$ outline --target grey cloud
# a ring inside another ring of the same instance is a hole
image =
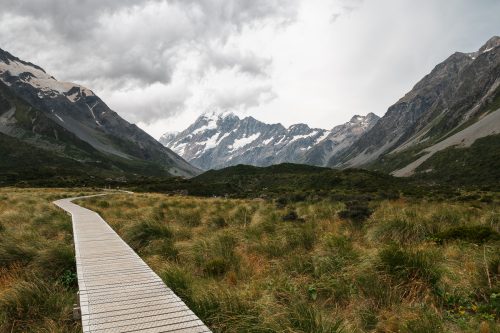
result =
[[[255,76],[268,76],[267,71],[272,62],[271,59],[260,57],[252,53],[244,53],[240,51],[226,52],[221,52],[212,48],[206,53],[206,59],[207,65],[211,65],[218,69],[229,68],[235,68],[244,73]]]
[[[54,39],[58,37],[60,47],[78,51],[66,55],[67,59],[54,56],[54,67],[59,67],[58,60],[65,64],[72,63],[75,67],[84,65],[88,70],[69,69],[69,77],[87,81],[101,77],[115,79],[118,85],[128,80],[135,80],[142,84],[150,84],[156,82],[169,83],[176,64],[169,58],[179,52],[180,45],[195,42],[198,46],[208,45],[207,40],[221,40],[222,43],[244,25],[270,18],[281,20],[288,20],[293,18],[294,1],[274,0],[262,0],[248,1],[244,0],[224,1],[218,0],[148,1],[128,0],[112,1],[86,0],[82,1],[72,0],[67,1],[49,0],[25,1],[7,0],[3,7],[4,12],[31,18],[35,21],[47,21],[51,27],[51,34],[46,33],[38,38]],[[237,66],[244,72],[262,74],[258,67],[269,62],[265,59],[261,59],[255,54],[240,55],[217,53],[205,48],[202,52],[212,53],[208,57],[216,68],[224,65]],[[146,7],[155,4],[162,7],[165,12],[175,11],[175,15],[153,22],[129,20],[129,26],[121,26],[119,21],[114,25],[108,23],[123,16],[144,15],[146,19],[148,14],[140,11]],[[187,26],[182,29],[176,29],[177,24]],[[125,29],[126,34],[121,36]]]
[[[37,62],[60,79],[94,84],[90,88],[102,88],[107,90],[138,87],[146,87],[155,83],[170,84],[179,64],[191,52],[198,51],[200,64],[193,74],[201,80],[209,68],[220,70],[231,68],[245,75],[266,78],[272,61],[254,54],[214,47],[214,45],[224,45],[230,37],[239,34],[245,26],[264,23],[268,20],[281,24],[293,21],[297,7],[297,0],[151,0],[147,1],[135,0],[35,0],[31,1],[3,0],[2,5],[3,16],[25,19],[25,30],[34,25],[44,26],[19,38],[21,26],[15,29],[6,22],[0,23],[0,44],[18,56]],[[141,101],[140,110],[135,113],[130,107],[123,107],[131,120],[149,122],[169,114],[174,114],[184,107],[184,101],[175,99],[172,103],[156,96],[151,102]],[[241,95],[238,102],[221,99],[218,107],[225,108],[231,105],[254,105],[263,92],[255,93],[254,88],[249,88],[249,92]],[[272,86],[266,85],[263,89],[272,96]],[[36,54],[26,52],[31,46],[37,49]]]

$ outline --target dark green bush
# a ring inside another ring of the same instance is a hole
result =
[[[287,203],[288,203],[288,199],[284,197],[280,197],[275,200],[275,202],[276,208],[281,209],[285,207],[286,207]]]
[[[64,287],[69,288],[76,288],[78,287],[77,280],[77,273],[73,270],[67,270],[62,273],[62,274],[59,279],[59,280]]]
[[[289,211],[288,213],[283,216],[282,215],[282,220],[285,221],[297,221],[299,220],[298,213],[297,215],[296,211]]]
[[[346,203],[346,208],[338,213],[339,217],[343,219],[348,219],[352,221],[358,225],[362,223],[372,215],[373,211],[370,207],[369,209],[367,202],[359,201],[352,201]]]
[[[209,218],[208,224],[216,228],[223,228],[227,226],[228,225],[225,218],[219,215],[216,215]]]
[[[473,226],[463,226],[453,227],[445,230],[436,234],[435,237],[439,243],[450,240],[462,240],[467,241],[473,243],[480,244],[492,240],[496,240],[500,239],[499,233],[492,229],[490,226],[475,225]]]

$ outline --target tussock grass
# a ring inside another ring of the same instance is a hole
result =
[[[80,190],[36,189],[22,189],[0,188],[0,223],[2,227],[0,231],[0,332],[81,332],[80,322],[72,319],[72,308],[76,300],[77,285],[76,284],[74,250],[72,240],[71,222],[69,216],[50,203],[56,199],[79,194]]]
[[[109,208],[101,208],[97,201],[80,201],[83,205],[101,212],[106,221],[132,245],[139,241],[139,253],[164,280],[214,332],[477,332],[482,321],[491,327],[498,326],[499,311],[496,301],[500,289],[498,269],[500,241],[494,237],[481,237],[481,242],[471,242],[469,237],[451,236],[442,241],[437,237],[458,230],[486,230],[493,235],[500,230],[500,211],[498,196],[494,193],[485,193],[491,200],[429,202],[422,199],[407,199],[394,196],[387,200],[369,201],[369,196],[353,198],[348,205],[333,198],[313,201],[299,200],[246,200],[166,196],[161,194],[117,195],[107,198]],[[281,218],[293,210],[298,218],[285,221]]]

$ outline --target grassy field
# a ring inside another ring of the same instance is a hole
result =
[[[0,332],[81,332],[80,323],[72,319],[72,307],[76,300],[77,289],[71,221],[67,215],[50,203],[59,198],[78,195],[81,190],[57,190],[0,188]]]
[[[498,332],[500,305],[500,242],[499,238],[500,218],[499,197],[490,193],[461,194],[452,200],[397,199],[348,202],[339,202],[331,199],[297,202],[284,200],[199,198],[153,194],[117,195],[83,200],[79,203],[99,212],[185,302],[216,332]],[[52,283],[61,290],[61,304],[75,293],[67,290],[56,279]],[[50,318],[66,318],[63,306],[50,314]],[[4,292],[0,299],[1,309],[10,309]],[[53,244],[67,244],[65,234]],[[24,271],[18,262],[10,272]],[[10,227],[3,221],[4,230]],[[25,315],[14,311],[18,317]]]

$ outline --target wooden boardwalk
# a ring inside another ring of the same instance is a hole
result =
[[[79,206],[71,202],[75,198],[56,200],[55,204],[71,214],[73,229],[79,290],[79,302],[83,329],[83,333],[122,332],[145,332],[149,333],[170,332],[201,333],[210,331],[196,315],[178,298],[148,266],[112,229],[97,213]]]

